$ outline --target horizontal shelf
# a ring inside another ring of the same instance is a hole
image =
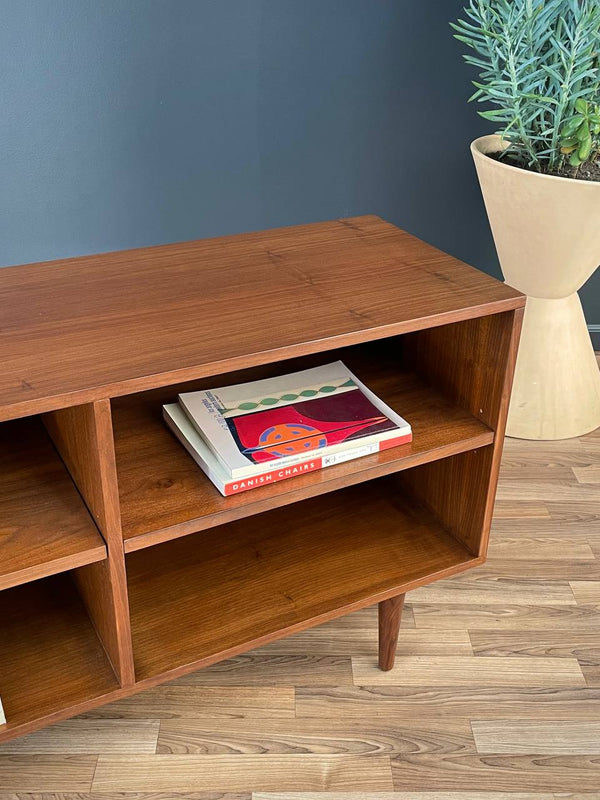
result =
[[[72,708],[74,713],[79,705],[118,689],[118,684],[101,644],[90,621],[70,575],[63,574],[0,592],[0,693],[7,722],[6,728],[0,725],[0,736],[8,730],[49,718],[54,714],[66,715],[66,710]]]
[[[105,544],[61,460],[54,448],[39,418],[34,417],[0,424],[0,590],[107,558]]]
[[[399,477],[395,476],[328,494],[202,533],[129,554],[127,563],[133,642],[138,681],[208,663],[402,592],[435,579],[459,572],[479,562],[457,540],[450,536],[428,512],[404,498]]]
[[[233,383],[300,369],[340,358],[387,403],[409,421],[413,429],[412,443],[356,460],[225,498],[221,495],[166,427],[161,414],[161,404],[175,401],[182,386],[142,393],[113,402],[113,420],[125,550],[129,552],[198,531],[437,459],[490,444],[495,436],[488,427],[411,373],[399,371],[397,356],[380,344],[348,349],[273,365],[267,369],[245,371],[199,383],[184,389],[221,385],[224,381]]]

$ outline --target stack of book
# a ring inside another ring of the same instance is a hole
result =
[[[410,425],[366,387],[340,360],[323,366],[274,378],[208,390],[179,394],[179,402],[163,406],[165,422],[221,493],[227,496],[303,474],[410,442],[412,434]]]

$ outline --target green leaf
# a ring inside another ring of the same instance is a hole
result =
[[[577,152],[581,162],[585,162],[589,158],[592,148],[592,139],[590,134],[587,139],[582,142]]]
[[[470,39],[469,39],[464,36],[457,34],[453,34],[454,38],[470,47],[474,46]]]
[[[580,116],[573,118],[566,123],[563,127],[561,133],[562,137],[569,137],[573,135],[580,126],[582,121]]]
[[[547,97],[539,94],[533,93],[527,93],[523,94],[523,98],[529,99],[536,100],[543,103],[552,104],[557,104],[558,101],[553,98]]]
[[[582,162],[577,152],[576,151],[571,154],[571,155],[569,159],[569,164],[574,167],[576,167],[580,166]]]
[[[575,109],[582,114],[586,114],[587,112],[588,104],[586,100],[582,98],[578,98],[575,102]]]
[[[480,111],[476,112],[482,117],[490,121],[496,122],[503,121],[499,118],[507,113],[504,109],[494,109],[496,110]]]
[[[576,136],[579,141],[582,142],[589,138],[590,134],[589,124],[588,124],[587,120],[580,125],[576,132]]]
[[[568,147],[566,148],[574,147],[578,147],[580,143],[576,136],[570,136],[572,137],[561,138],[560,143],[561,147]]]

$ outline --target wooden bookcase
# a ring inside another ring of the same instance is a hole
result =
[[[0,691],[7,722],[0,727],[0,742],[369,604],[380,603],[380,665],[391,667],[404,592],[484,562],[524,299],[521,294],[371,215],[271,231],[0,269],[1,342],[0,411]],[[232,497],[223,498],[161,422],[161,405],[183,391],[284,373],[339,358],[412,423],[413,443]]]

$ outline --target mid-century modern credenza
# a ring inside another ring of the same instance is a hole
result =
[[[485,558],[524,296],[372,215],[310,225],[1,269],[0,279],[0,694],[7,722],[0,726],[0,742],[365,606],[379,603],[381,668],[392,667],[403,596],[413,588],[481,564]],[[160,406],[185,391],[289,372],[340,358],[413,426],[413,443],[227,498],[221,496],[163,424]]]

